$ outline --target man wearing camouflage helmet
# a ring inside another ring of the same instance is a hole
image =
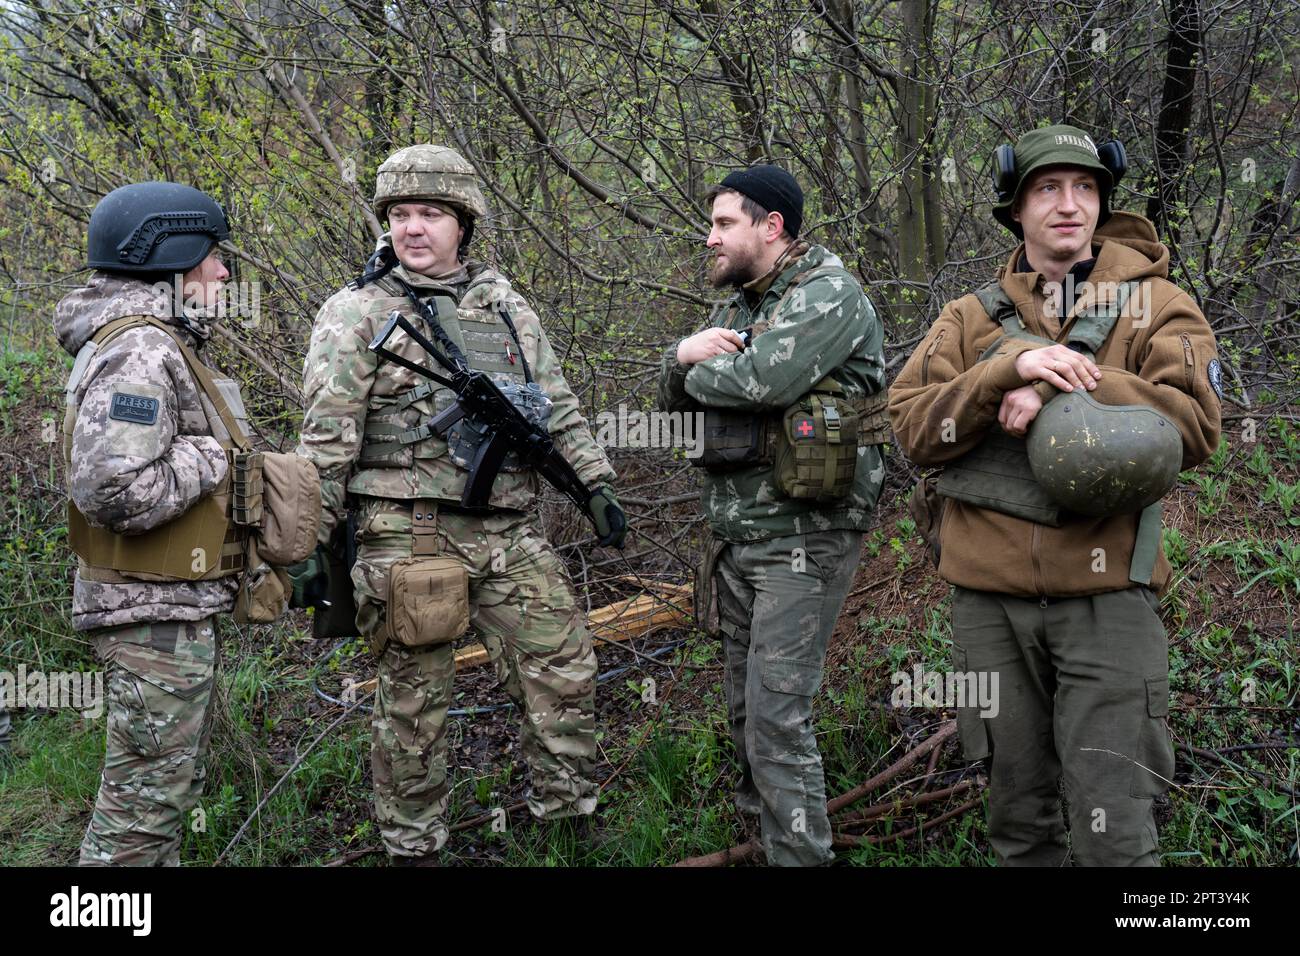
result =
[[[696,583],[703,616],[717,593],[730,727],[741,774],[734,798],[739,812],[758,818],[764,857],[772,866],[815,866],[833,859],[823,772],[812,721],[812,703],[821,682],[827,645],[857,568],[863,534],[870,525],[884,477],[884,372],[882,325],[856,279],[830,250],[799,238],[803,212],[803,193],[790,173],[770,164],[733,172],[710,191],[714,287],[735,289],[707,328],[674,344],[663,357],[658,398],[663,410],[703,414],[705,436],[699,460],[707,470],[702,499],[712,534]]]
[[[238,385],[201,362],[227,272],[217,244],[230,235],[224,210],[205,193],[173,182],[148,182],[121,187],[100,200],[88,226],[89,265],[95,270],[85,285],[60,300],[53,321],[60,345],[76,359],[67,386],[64,430],[70,540],[79,557],[73,592],[73,627],[89,634],[107,667],[107,744],[102,781],[80,853],[81,865],[177,865],[183,830],[205,787],[204,757],[211,730],[210,704],[218,656],[217,615],[229,612],[235,603],[243,553],[222,522],[212,554],[178,543],[227,487],[232,422],[248,434]],[[216,506],[219,521],[229,510]]]
[[[1111,197],[1127,163],[1120,143],[1097,145],[1074,126],[1053,126],[1032,131],[995,153],[996,219],[1022,240],[989,286],[948,303],[891,388],[889,414],[902,449],[920,466],[946,466],[936,485],[924,481],[913,500],[921,529],[937,549],[939,574],[953,585],[953,669],[961,674],[997,674],[998,699],[983,714],[974,706],[958,707],[959,731],[967,759],[991,758],[988,833],[1003,865],[1061,865],[1071,857],[1081,865],[1157,865],[1158,857],[1152,803],[1173,776],[1174,760],[1165,724],[1169,694],[1167,641],[1157,608],[1172,575],[1159,534],[1159,502],[1181,470],[1195,466],[1214,452],[1220,437],[1219,372],[1214,335],[1192,298],[1168,280],[1169,254],[1149,221],[1135,214],[1110,211]],[[1058,777],[1063,777],[1070,836],[1062,819]]]
[[[355,499],[358,551],[353,573],[358,625],[379,658],[371,750],[376,814],[387,851],[398,863],[433,863],[447,838],[446,716],[452,693],[455,641],[472,622],[493,660],[499,678],[521,712],[522,752],[532,774],[527,806],[535,817],[547,820],[592,814],[596,806],[594,690],[597,658],[562,565],[536,525],[538,475],[511,456],[496,479],[486,511],[470,511],[460,505],[476,450],[472,423],[455,426],[443,440],[426,422],[452,405],[456,395],[366,349],[394,309],[412,321],[452,359],[457,355],[516,396],[537,385],[550,403],[547,427],[556,447],[588,487],[597,487],[590,506],[601,544],[621,546],[626,521],[611,488],[615,474],[587,427],[536,313],[499,271],[465,257],[477,219],[487,212],[474,169],[454,149],[422,144],[395,152],[377,170],[374,212],[390,226],[365,276],[324,303],[316,319],[304,371],[305,415],[300,446],[322,473],[322,544],[346,515],[349,495]],[[396,335],[387,345],[410,361],[440,370],[408,337]]]

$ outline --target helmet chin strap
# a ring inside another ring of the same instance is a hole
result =
[[[183,307],[180,315],[174,316],[179,323],[204,343],[210,339],[217,318],[215,308],[211,307],[197,308]]]

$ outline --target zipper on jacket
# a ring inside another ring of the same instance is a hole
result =
[[[1040,605],[1046,607],[1045,585],[1043,580],[1039,557],[1041,538],[1042,525],[1034,522],[1031,543],[1031,560],[1034,585],[1041,598]]]
[[[946,329],[942,329],[938,334],[927,350],[923,359],[921,378],[921,384],[925,385],[929,384],[929,377],[928,375],[930,360],[941,344],[946,334]]]
[[[1183,332],[1180,336],[1183,347],[1185,358],[1185,373],[1186,385],[1189,392],[1192,390],[1194,382],[1194,372],[1195,366],[1194,355],[1191,344],[1189,335]]]

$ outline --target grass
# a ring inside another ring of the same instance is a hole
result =
[[[1203,468],[1184,477],[1184,488],[1167,514],[1164,542],[1179,583],[1163,604],[1170,640],[1173,737],[1193,747],[1212,749],[1299,737],[1300,658],[1293,621],[1300,592],[1300,549],[1292,529],[1300,524],[1300,432],[1274,420],[1251,448],[1222,447]],[[539,825],[517,811],[502,830],[490,821],[452,834],[447,861],[469,864],[657,866],[738,843],[745,831],[732,802],[734,771],[716,642],[697,635],[672,653],[676,684],[662,667],[630,671],[602,686],[601,765],[609,779],[601,795],[597,841],[581,840],[571,824]],[[315,686],[337,694],[343,677],[373,671],[368,649],[359,640],[322,651],[309,644],[300,618],[265,628],[239,628],[222,621],[223,659],[215,688],[207,792],[183,839],[182,858],[189,865],[213,864],[273,784],[340,711],[316,696]],[[891,673],[912,668],[947,669],[951,642],[946,588],[936,581],[900,499],[884,507],[881,525],[866,536],[861,581],[884,581],[842,620],[813,716],[830,795],[844,792],[898,758],[903,716],[888,707]],[[71,628],[63,492],[54,448],[29,427],[57,410],[62,372],[39,356],[7,355],[0,364],[0,383],[21,382],[28,405],[0,401],[0,433],[18,466],[0,492],[7,534],[0,543],[0,657],[46,671],[97,669],[89,644]],[[1296,865],[1300,860],[1300,811],[1276,782],[1300,780],[1300,749],[1226,751],[1230,766],[1178,751],[1177,788],[1157,805],[1166,865]],[[97,789],[103,756],[104,721],[53,711],[15,714],[15,755],[0,770],[0,866],[74,861]],[[379,844],[370,804],[368,717],[360,712],[320,740],[224,859],[224,865],[312,865]],[[842,866],[984,866],[993,863],[983,813],[977,810],[916,837],[842,852]],[[519,800],[527,783],[516,752],[503,756],[498,741],[474,758],[452,759],[449,823],[465,822]],[[481,685],[458,682],[459,704],[487,703]],[[886,834],[916,825],[918,815],[907,812],[871,831]],[[483,726],[468,718],[456,725],[456,740],[472,738]],[[951,751],[939,767],[955,776],[965,765]],[[644,693],[647,673],[657,682],[653,701]],[[357,865],[384,865],[382,854],[371,854]]]

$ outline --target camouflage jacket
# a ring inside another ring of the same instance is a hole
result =
[[[530,372],[554,405],[548,427],[558,449],[588,485],[613,482],[615,474],[600,446],[594,441],[536,313],[501,274],[483,263],[470,263],[458,273],[437,280],[397,266],[389,276],[355,289],[345,288],[326,301],[316,318],[304,370],[304,416],[299,453],[316,463],[322,482],[321,542],[345,514],[347,493],[397,500],[428,499],[459,502],[469,472],[450,455],[447,443],[436,435],[398,442],[398,436],[423,424],[455,401],[451,389],[429,385],[424,378],[393,362],[382,360],[366,348],[394,309],[400,311],[418,327],[427,326],[393,276],[402,278],[423,298],[439,293],[452,296],[458,304],[454,314],[440,316],[440,323],[474,368],[488,372],[498,383],[524,382],[523,367],[497,303],[509,308]],[[495,481],[489,504],[494,508],[522,513],[532,508],[541,480],[533,470],[511,467],[509,460]],[[400,330],[388,340],[388,348],[411,361],[442,373],[443,369]]]
[[[844,268],[840,259],[821,246],[798,243],[768,274],[748,284],[713,314],[712,326],[739,329],[753,326],[755,335],[742,352],[725,353],[692,366],[677,363],[675,343],[663,358],[658,402],[665,411],[692,412],[707,407],[764,415],[782,412],[831,372],[850,395],[869,396],[884,390],[883,327],[857,281]],[[825,530],[867,530],[885,477],[881,446],[860,446],[852,491],[844,501],[827,504],[784,497],[773,482],[772,465],[760,465],[719,473],[704,474],[702,503],[714,534],[729,541],[750,541]]]
[[[117,318],[142,314],[172,323],[195,350],[204,343],[172,318],[172,300],[144,282],[96,272],[86,285],[63,298],[56,306],[54,324],[59,343],[72,356],[86,351],[75,365],[65,398],[72,439],[66,480],[70,497],[89,524],[127,535],[145,532],[177,517],[220,484],[227,473],[227,455],[221,444],[230,437],[215,409],[192,376],[172,337],[146,324],[123,331],[100,349],[88,344],[98,330]],[[238,576],[202,581],[140,579],[89,568],[79,561],[73,596],[73,625],[78,630],[156,621],[195,621],[232,608]],[[243,405],[236,383],[214,375],[230,407],[247,433]],[[116,412],[115,395],[143,401],[153,414],[153,422]]]

